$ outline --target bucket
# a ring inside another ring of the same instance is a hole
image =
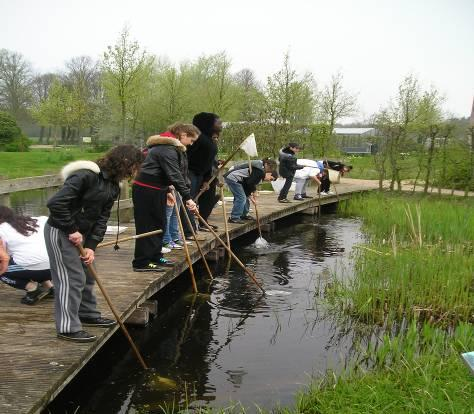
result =
[[[285,179],[281,177],[276,180],[271,182],[274,192],[279,193],[281,190],[286,180]],[[296,184],[294,181],[291,186],[289,191],[295,192]]]

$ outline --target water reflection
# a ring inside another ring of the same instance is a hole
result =
[[[260,406],[270,408],[277,404],[288,405],[293,403],[295,393],[315,375],[319,375],[330,368],[339,371],[346,367],[349,355],[356,353],[359,346],[374,334],[364,332],[361,338],[351,322],[342,320],[330,310],[321,298],[325,283],[330,279],[331,273],[342,267],[350,269],[350,252],[353,245],[362,239],[359,221],[334,217],[323,217],[319,224],[310,219],[303,217],[282,222],[277,232],[265,237],[272,245],[265,251],[248,247],[256,236],[250,235],[235,245],[241,260],[252,268],[262,280],[266,289],[276,294],[262,296],[242,270],[232,264],[227,270],[225,261],[213,269],[216,277],[211,286],[202,279],[198,290],[210,293],[198,295],[183,294],[158,318],[146,329],[141,331],[137,338],[147,361],[160,375],[172,378],[179,384],[176,389],[164,390],[141,373],[130,353],[119,361],[105,382],[101,384],[93,394],[81,397],[79,391],[76,401],[81,413],[133,413],[137,412],[158,413],[163,406],[177,410],[180,404],[226,406],[231,401],[241,401],[244,407]]]

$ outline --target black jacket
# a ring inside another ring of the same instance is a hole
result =
[[[120,191],[118,184],[109,180],[106,172],[102,172],[96,163],[89,161],[78,161],[70,164],[63,169],[64,186],[46,203],[50,213],[48,224],[68,234],[78,231],[84,236],[84,247],[95,249],[98,243],[102,241],[107,228],[107,224],[114,201],[118,198]]]
[[[186,155],[186,147],[180,143],[178,139],[158,135],[150,137],[146,142],[149,149],[147,155],[141,167],[139,175],[136,178],[137,181],[156,186],[165,189],[172,184],[180,194],[184,201],[191,199],[188,172],[188,161]]]
[[[218,152],[218,148],[216,143],[212,137],[206,134],[201,133],[195,143],[189,147],[188,151],[189,169],[195,174],[204,176],[204,181],[207,181],[212,175],[213,166]]]
[[[244,163],[236,165],[230,170],[224,174],[224,177],[227,178],[235,172],[234,176],[235,176],[237,180],[242,186],[246,195],[248,196],[252,193],[256,191],[257,187],[265,177],[265,174],[263,161],[258,160],[251,162],[252,170],[251,174],[248,163]]]
[[[297,158],[293,152],[288,148],[282,148],[279,153],[279,175],[284,178],[289,178],[295,175],[296,170],[304,168],[305,167],[297,165]]]

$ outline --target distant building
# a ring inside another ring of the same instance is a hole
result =
[[[368,127],[364,128],[356,127],[335,127],[334,132],[336,142],[341,151],[350,154],[371,154],[376,152],[376,145],[371,143],[369,137],[372,137],[376,135],[376,129]]]

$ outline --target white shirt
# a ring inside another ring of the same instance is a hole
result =
[[[37,221],[38,227],[36,232],[32,233],[27,237],[17,232],[10,224],[6,223],[0,224],[0,239],[2,239],[9,254],[13,259],[15,263],[28,270],[44,270],[50,268],[49,260],[44,239],[44,227],[48,217],[40,216],[42,217],[34,217]]]
[[[295,175],[295,179],[308,179],[315,176],[319,174],[320,170],[318,168],[310,167],[307,166],[302,169],[296,170]]]

